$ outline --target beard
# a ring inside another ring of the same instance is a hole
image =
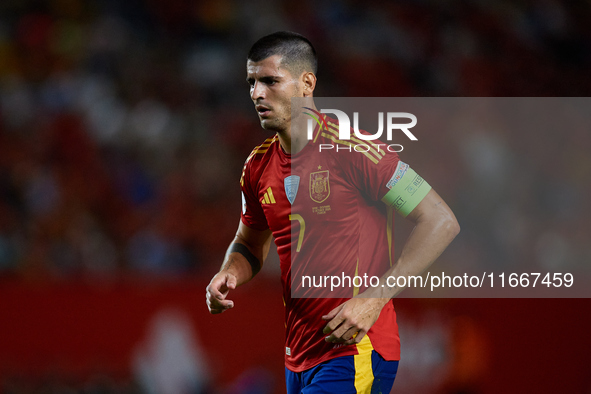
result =
[[[271,116],[264,118],[259,118],[261,127],[264,129],[274,131],[281,132],[286,130],[288,126],[289,122],[289,117],[282,114],[277,114],[273,113]]]

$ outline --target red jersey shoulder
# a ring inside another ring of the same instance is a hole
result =
[[[244,165],[240,181],[241,186],[244,186],[245,175],[248,170],[252,173],[253,170],[261,169],[264,167],[264,163],[268,162],[270,158],[272,153],[279,143],[277,134],[275,136],[267,138],[262,144],[255,147],[247,158]]]

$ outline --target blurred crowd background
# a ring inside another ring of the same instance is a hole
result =
[[[277,1],[199,0],[1,0],[0,5],[0,283],[42,283],[58,280],[115,280],[132,277],[208,279],[217,269],[240,218],[239,175],[249,151],[269,135],[260,130],[244,79],[246,54],[255,39],[280,29],[301,32],[313,42],[319,55],[318,96],[497,96],[588,96],[591,91],[591,4],[587,1],[437,1],[317,0]],[[465,257],[486,269],[501,260],[556,267],[563,263],[581,266],[591,260],[591,212],[587,206],[591,196],[591,132],[587,130],[556,130],[555,134],[537,134],[533,131],[515,132],[509,140],[491,130],[469,144],[449,137],[443,150],[426,135],[417,158],[425,158],[422,174],[439,162],[452,163],[457,170],[440,190],[462,223],[462,234],[446,259]],[[498,202],[470,198],[487,195],[482,180],[511,156],[512,173],[527,176],[509,210]],[[262,274],[277,278],[277,269],[268,268]]]

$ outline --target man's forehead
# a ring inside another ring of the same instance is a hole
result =
[[[289,73],[287,69],[281,66],[282,56],[280,55],[274,55],[266,58],[257,62],[255,62],[249,59],[247,61],[247,74],[251,75],[252,74],[279,75]]]

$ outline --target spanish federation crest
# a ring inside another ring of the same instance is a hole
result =
[[[296,175],[290,175],[284,179],[284,185],[287,198],[289,201],[292,205],[296,197],[299,186],[300,181],[300,177]]]
[[[310,174],[310,195],[311,199],[315,202],[320,203],[326,200],[330,194],[329,179],[329,170],[321,171],[314,172]]]

